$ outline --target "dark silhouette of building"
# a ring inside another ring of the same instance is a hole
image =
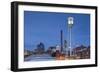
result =
[[[33,52],[26,49],[24,49],[24,58],[25,58],[33,54]]]
[[[56,50],[56,47],[52,46],[48,48],[47,53],[50,54],[53,52],[56,52],[53,50]]]
[[[73,49],[73,56],[74,54],[77,58],[82,59],[89,59],[90,57],[90,47],[86,47],[82,45]]]
[[[61,52],[63,52],[63,31],[61,29],[60,33],[61,39]]]
[[[35,50],[36,54],[43,54],[45,51],[45,47],[43,43],[41,41],[37,46],[37,48]]]

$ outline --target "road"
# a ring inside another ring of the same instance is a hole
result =
[[[43,54],[39,55],[32,55],[28,57],[25,58],[24,61],[46,61],[55,60],[55,58],[50,56],[49,54]]]

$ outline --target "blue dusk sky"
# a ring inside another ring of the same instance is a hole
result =
[[[72,47],[75,47],[77,45],[82,45],[89,46],[90,44],[90,14],[86,14],[72,13],[67,13],[45,12],[40,12],[28,11],[24,11],[24,48],[29,50],[33,50],[36,49],[37,44],[41,43],[40,42],[44,43],[46,49],[51,46],[61,45],[60,44],[60,32],[62,29],[63,33],[63,40],[65,40],[69,41],[68,36],[68,25],[67,21],[68,17],[73,17],[74,19],[74,23],[72,29]]]

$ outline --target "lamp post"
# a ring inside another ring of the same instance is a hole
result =
[[[74,24],[74,18],[72,17],[68,17],[68,30],[69,36],[68,34],[69,38],[68,36],[69,42],[69,47],[68,45],[69,51],[69,56],[71,56],[71,50],[72,46],[71,37],[72,32],[71,32],[73,24]]]

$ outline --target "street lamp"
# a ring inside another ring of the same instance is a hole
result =
[[[74,18],[72,17],[68,17],[68,27],[71,28],[72,28],[72,27],[74,23]]]
[[[72,46],[70,45],[72,45],[71,38],[71,34],[72,34],[71,30],[74,23],[74,18],[72,17],[68,17],[68,28],[69,36],[68,34],[69,38],[69,47],[68,45],[69,49],[69,56],[71,56],[71,50]]]

